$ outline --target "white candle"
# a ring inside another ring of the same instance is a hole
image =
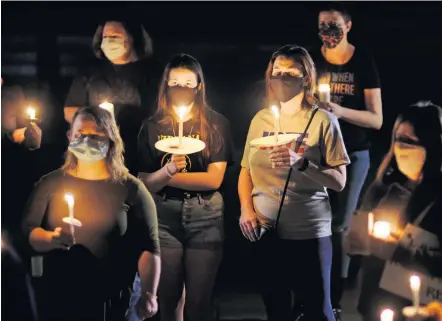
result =
[[[414,275],[410,277],[410,287],[412,291],[413,297],[413,306],[415,307],[416,311],[418,310],[420,303],[420,295],[421,281],[419,277],[415,275]]]
[[[378,221],[374,223],[373,228],[373,236],[379,239],[383,239],[385,240],[389,238],[391,231],[390,223],[383,221]]]
[[[393,321],[394,317],[394,311],[390,309],[386,309],[382,311],[381,314],[380,319],[381,317],[381,321]]]
[[[330,101],[330,93],[331,89],[329,84],[320,84],[318,88],[319,94],[319,98],[320,102],[324,102],[329,103]]]
[[[184,118],[186,114],[187,108],[186,106],[180,106],[178,109],[179,127],[179,148],[182,148],[183,128],[183,124]]]
[[[30,121],[31,120],[32,121],[36,119],[36,112],[34,108],[30,107],[28,107],[27,109],[27,113]]]
[[[75,237],[74,232],[75,234],[75,228],[73,223],[74,219],[74,204],[75,202],[74,197],[71,193],[67,193],[66,195],[65,193],[65,199],[68,205],[69,211],[69,220],[70,224],[69,225],[71,234],[74,240],[74,245],[75,243]]]
[[[279,112],[279,108],[276,106],[272,106],[271,109],[274,116],[274,136],[276,145],[278,143],[279,127],[279,119],[280,115]]]
[[[112,103],[105,101],[103,103],[99,105],[99,107],[104,109],[110,112],[111,113],[113,117],[115,117],[114,114],[114,105]]]
[[[368,232],[370,236],[373,232],[374,224],[374,217],[373,213],[370,212],[368,215]]]

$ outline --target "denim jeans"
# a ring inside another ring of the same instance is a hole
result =
[[[223,211],[224,207],[223,198],[219,191],[207,196],[185,197],[184,200],[163,198],[157,197],[156,201],[158,216],[160,245],[162,252],[166,252],[167,248],[174,249],[187,249],[217,252],[221,252],[224,239]],[[126,320],[131,321],[140,321],[135,311],[135,306],[141,295],[141,288],[140,279],[137,273],[133,286],[133,293],[130,300],[129,308],[126,313]],[[161,294],[162,282],[160,279],[160,291],[159,295],[160,307],[162,306],[161,301],[167,295]],[[205,285],[211,289],[202,289],[203,292],[211,292],[213,285],[210,281]],[[167,270],[163,268],[163,261],[161,279],[168,278]],[[193,272],[200,274],[203,278],[204,272],[195,268]],[[209,268],[216,273],[219,263],[215,265]],[[186,293],[186,300],[192,293]]]
[[[352,216],[357,208],[361,191],[364,185],[370,166],[370,158],[368,150],[350,153],[351,164],[347,166],[347,179],[345,188],[342,192],[329,191],[333,217],[332,220],[333,233],[332,238],[333,250],[332,273],[331,288],[332,304],[335,309],[340,309],[340,301],[341,301],[349,268],[350,258],[343,249],[344,233],[348,228]]]
[[[303,302],[303,311],[307,320],[324,321],[334,321],[330,298],[330,277],[332,254],[332,246],[330,237],[305,240],[285,240],[277,239],[275,235],[266,239],[262,239],[253,245],[256,259],[255,265],[259,273],[257,277],[261,290],[269,321],[294,321],[291,291]]]

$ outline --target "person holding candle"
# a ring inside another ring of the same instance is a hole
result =
[[[314,53],[313,57],[318,71],[319,96],[321,100],[319,106],[331,112],[338,118],[344,140],[351,162],[347,169],[347,184],[343,191],[337,193],[330,190],[330,198],[333,216],[332,226],[333,234],[332,295],[332,304],[337,318],[340,318],[341,309],[340,305],[348,274],[350,259],[343,250],[343,238],[350,221],[351,216],[356,210],[361,192],[370,167],[369,147],[370,148],[369,129],[377,130],[381,128],[383,121],[381,91],[381,86],[376,66],[372,57],[367,50],[349,43],[347,38],[352,26],[351,16],[341,4],[330,2],[320,9],[318,20],[319,26],[319,36],[323,46]]]
[[[257,266],[262,293],[269,321],[292,320],[291,290],[304,298],[304,312],[308,320],[334,320],[330,299],[330,273],[332,254],[331,237],[331,211],[326,189],[343,190],[346,180],[346,166],[349,161],[336,117],[324,110],[315,110],[315,100],[313,95],[316,87],[316,72],[314,64],[309,54],[304,48],[294,45],[286,45],[273,54],[267,68],[266,75],[268,101],[278,101],[280,105],[280,133],[301,135],[310,121],[306,135],[290,145],[272,149],[270,153],[249,145],[253,139],[274,134],[273,123],[274,118],[269,106],[256,114],[250,126],[241,166],[238,188],[241,205],[240,227],[245,238],[252,242],[256,242],[258,262]],[[259,240],[256,231],[260,223],[265,223],[264,217],[276,216],[290,166],[293,169],[277,229]],[[293,150],[297,144],[301,144],[297,154]],[[270,165],[275,162],[275,169]],[[293,258],[287,261],[287,256]]]
[[[421,250],[413,254],[399,243],[391,259],[410,271],[422,271],[426,274],[435,277],[442,277],[442,247],[442,196],[442,108],[429,102],[420,102],[403,111],[398,117],[394,126],[391,146],[379,169],[375,180],[369,188],[364,198],[359,215],[364,215],[370,212],[374,214],[374,221],[388,221],[396,227],[392,231],[402,231],[407,223],[412,223],[421,216],[420,228],[437,236],[440,247],[432,245],[432,254]],[[366,321],[378,320],[377,310],[381,302],[390,302],[399,312],[405,305],[411,305],[411,300],[402,299],[380,288],[380,280],[387,262],[373,254],[364,258],[363,265],[363,282],[359,302],[358,309]],[[348,237],[350,242],[354,242],[361,248],[360,234],[350,229]],[[404,276],[404,283],[411,276]]]
[[[75,112],[79,107],[88,106],[101,106],[115,115],[125,147],[125,161],[127,166],[132,174],[137,175],[137,136],[143,119],[153,114],[157,88],[160,72],[159,67],[152,57],[153,53],[152,40],[142,25],[132,20],[128,21],[120,18],[106,20],[98,26],[93,39],[93,52],[98,59],[92,67],[87,67],[80,71],[74,80],[70,89],[65,103],[64,114],[66,121],[70,123]]]
[[[212,319],[211,300],[217,270],[221,260],[223,243],[223,197],[219,190],[222,185],[226,168],[232,160],[232,147],[229,124],[227,120],[208,106],[206,98],[206,85],[201,67],[196,59],[186,54],[180,54],[173,57],[166,66],[160,86],[157,113],[151,118],[144,121],[139,137],[140,178],[146,186],[156,196],[159,223],[162,264],[162,273],[159,292],[160,314],[162,321],[181,320],[185,316],[187,321],[204,321]],[[179,116],[184,107],[183,130],[184,136],[199,139],[207,145],[203,151],[189,155],[171,155],[158,151],[155,147],[156,142],[163,139],[177,136]],[[184,310],[179,302],[183,292],[185,287],[185,302]]]
[[[160,271],[159,243],[155,204],[150,194],[140,181],[128,173],[123,161],[123,144],[116,124],[110,113],[95,107],[80,108],[75,114],[68,136],[70,141],[65,163],[61,168],[43,177],[36,186],[26,208],[22,228],[33,250],[44,256],[43,277],[45,281],[46,299],[44,312],[46,320],[88,320],[92,321],[103,320],[106,312],[106,320],[122,320],[127,307],[129,295],[128,291],[137,270],[141,279],[142,294],[137,303],[137,311],[140,317],[151,317],[157,310],[156,294]],[[75,245],[70,225],[66,223],[65,217],[71,217],[82,223],[75,227]]]

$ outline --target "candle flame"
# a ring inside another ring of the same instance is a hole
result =
[[[373,236],[380,239],[388,239],[388,236],[389,238],[391,232],[391,228],[390,223],[383,221],[378,221],[374,223],[373,228]]]
[[[66,193],[65,195],[65,199],[69,206],[73,206],[74,204],[74,196],[70,193]]]
[[[394,311],[390,309],[386,309],[381,312],[381,321],[393,321],[394,315]]]
[[[27,110],[28,115],[30,120],[35,120],[36,118],[36,112],[34,108],[30,107],[28,107]]]
[[[111,103],[107,101],[105,101],[98,106],[109,111],[115,106]]]
[[[271,108],[272,112],[276,118],[278,118],[280,114],[279,113],[279,108],[276,106],[272,106]]]
[[[419,290],[421,285],[421,281],[419,277],[415,275],[413,275],[412,277],[411,275],[409,282],[410,280],[410,285],[411,289],[417,291]]]
[[[330,85],[328,84],[319,84],[318,90],[321,92],[330,92],[331,90]]]
[[[187,112],[187,107],[183,105],[178,108],[178,116],[180,120],[183,120]]]

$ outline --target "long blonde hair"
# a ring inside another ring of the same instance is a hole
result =
[[[78,117],[82,116],[89,120],[93,120],[109,140],[110,141],[109,148],[106,158],[107,167],[112,181],[117,182],[123,182],[127,177],[129,172],[124,163],[124,145],[122,140],[116,123],[112,115],[107,111],[98,107],[85,107],[77,110],[72,120],[71,129],[72,131],[73,125]],[[78,160],[76,156],[71,152],[67,150],[65,162],[62,167],[63,172],[70,171],[76,169]]]

